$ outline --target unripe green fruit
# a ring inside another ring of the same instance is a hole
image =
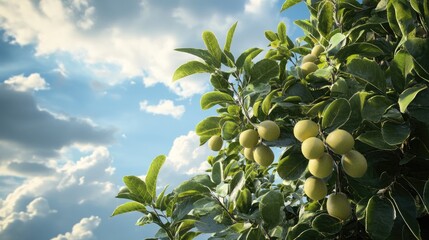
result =
[[[318,135],[319,129],[318,124],[310,120],[299,120],[295,125],[293,131],[294,136],[300,141],[302,142],[303,141],[310,137],[315,137]]]
[[[318,68],[316,64],[312,62],[306,62],[301,65],[301,70],[304,78],[309,74],[316,71],[317,69],[318,71]]]
[[[310,159],[316,159],[320,158],[323,154],[325,149],[324,146],[323,142],[318,138],[314,137],[311,137],[305,140],[304,140],[301,146],[301,151],[305,158]]]
[[[243,153],[243,154],[245,157],[247,159],[251,161],[254,161],[254,157],[253,154],[254,148],[244,148]]]
[[[326,203],[328,214],[341,220],[347,220],[351,215],[352,211],[350,203],[347,198],[347,196],[343,193],[332,193],[332,194],[328,196],[327,205]]]
[[[354,147],[354,143],[355,143],[352,135],[346,131],[341,129],[337,129],[327,135],[326,142],[328,145],[332,150],[334,152],[338,154],[344,154],[348,152]]]
[[[323,199],[327,194],[327,189],[326,185],[323,180],[315,177],[310,177],[308,178],[307,178],[304,184],[304,191],[307,196],[313,200],[317,201]]]
[[[212,136],[209,140],[208,143],[209,148],[214,151],[219,151],[222,147],[223,143],[223,139],[219,136],[217,135]]]
[[[311,54],[315,55],[317,58],[324,50],[324,48],[320,45],[315,45],[311,51]]]
[[[319,178],[323,178],[327,177],[332,173],[333,169],[333,163],[334,165],[333,158],[328,153],[324,153],[321,158],[317,159],[310,159],[308,164],[308,168],[311,174],[316,177]]]
[[[354,178],[358,178],[363,176],[367,170],[367,161],[365,157],[360,153],[358,151],[352,150],[342,156],[342,167],[346,174]]]
[[[261,138],[268,141],[273,141],[278,139],[280,135],[280,130],[279,126],[273,121],[267,120],[260,123],[257,128],[258,133]]]
[[[254,160],[260,165],[266,167],[270,166],[274,160],[274,154],[272,150],[268,146],[261,144],[254,149],[253,154]]]
[[[313,54],[309,54],[305,55],[302,59],[302,64],[308,62],[313,62],[313,63],[317,61],[317,56]]]
[[[255,147],[258,142],[259,138],[258,132],[252,129],[249,129],[242,132],[239,137],[239,141],[241,145],[242,146],[246,148],[251,148]]]

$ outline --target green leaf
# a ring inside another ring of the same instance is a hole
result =
[[[220,119],[219,117],[208,117],[197,124],[196,128],[196,132],[198,136],[203,137],[206,141],[202,142],[199,143],[204,144],[210,137],[214,135],[218,135],[221,133],[221,129],[219,125]]]
[[[407,77],[412,71],[414,66],[413,61],[413,59],[411,55],[404,51],[399,51],[394,57],[390,65],[391,79],[392,83],[395,88],[396,91],[401,92],[405,89],[405,87],[408,83]]]
[[[158,174],[160,170],[166,159],[166,155],[160,155],[153,159],[146,176],[145,180],[147,188],[148,193],[151,195],[152,199],[154,199],[156,195],[156,185]]]
[[[402,34],[402,33],[397,21],[395,10],[393,3],[393,1],[388,1],[387,8],[387,17],[390,27],[393,31],[396,36],[401,36]]]
[[[293,22],[303,30],[305,34],[317,39],[320,37],[319,33],[317,30],[309,20],[296,20]]]
[[[341,33],[336,33],[331,37],[329,41],[329,45],[326,50],[327,52],[336,54],[344,45],[347,38],[348,37]]]
[[[154,215],[152,213],[148,213],[148,214],[144,216],[139,219],[138,220],[136,223],[137,226],[143,226],[147,224],[153,223],[154,221]]]
[[[211,178],[214,183],[219,184],[222,182],[223,182],[223,169],[222,162],[220,161],[218,161],[213,165],[211,174]]]
[[[131,193],[132,193],[141,198],[142,203],[149,204],[152,200],[152,198],[150,194],[147,189],[146,185],[144,181],[138,177],[134,176],[125,176],[124,178],[123,176],[123,181]]]
[[[369,57],[367,58],[376,57],[384,54],[383,50],[381,49],[377,46],[373,44],[364,42],[359,42],[357,43],[353,43],[346,46],[341,49],[337,52],[336,56],[340,62],[342,62],[347,59],[350,55],[358,54],[363,57]]]
[[[424,186],[423,196],[423,200],[424,200],[426,206],[429,206],[429,180],[427,180]]]
[[[411,54],[415,61],[421,68],[426,74],[429,74],[429,62],[427,59],[429,55],[429,39],[421,38],[408,38],[404,45],[407,51]]]
[[[351,109],[349,101],[345,99],[341,98],[335,100],[328,105],[324,110],[322,116],[323,114],[322,123],[322,128],[326,129],[327,127],[334,129],[341,127],[343,124],[347,122],[349,118],[351,113]]]
[[[427,88],[427,85],[422,84],[418,84],[414,86],[406,89],[401,93],[399,97],[398,102],[400,109],[401,113],[405,113],[409,104],[412,102],[419,92]]]
[[[371,197],[368,203],[366,210],[365,226],[366,230],[373,240],[380,240],[385,239],[389,236],[393,226],[394,222],[394,209],[391,202],[386,198],[381,199],[378,195]]]
[[[213,55],[216,60],[217,60],[218,64],[216,67],[220,67],[220,64],[222,56],[222,51],[216,38],[216,37],[213,32],[208,31],[204,31],[202,35],[203,40],[207,48],[211,55]]]
[[[250,74],[250,80],[249,82],[255,85],[257,85],[260,83],[265,83],[269,82],[270,79],[278,76],[279,72],[279,67],[276,61],[268,59],[264,59],[254,64],[256,65],[254,65],[251,69]]]
[[[164,188],[158,196],[157,196],[155,204],[156,207],[161,210],[165,210],[166,208],[166,199],[164,197],[166,189],[167,191],[168,186],[168,185],[164,187]]]
[[[320,233],[314,229],[307,229],[298,235],[294,240],[318,240],[325,239],[325,237]]]
[[[262,103],[262,107],[261,107],[264,114],[268,115],[271,108],[271,103],[273,96],[279,91],[275,90],[271,92],[270,91],[270,95],[269,93],[264,99]]]
[[[416,207],[414,199],[410,193],[399,184],[395,184],[392,192],[390,192],[390,196],[392,197],[395,207],[397,211],[406,224],[409,230],[410,230],[414,237],[421,240],[420,229],[417,219],[417,214]]]
[[[260,202],[259,205],[259,210],[260,210],[263,221],[267,224],[270,229],[275,227],[276,226],[280,223],[282,217],[281,212],[283,205],[284,207],[284,202],[283,195],[279,192],[271,190],[262,197]]]
[[[239,192],[243,187],[245,185],[245,181],[244,172],[242,171],[238,171],[233,177],[229,185],[229,188],[230,198],[233,202],[236,199]]]
[[[180,184],[174,191],[178,196],[179,198],[196,195],[206,194],[210,193],[210,189],[206,186],[191,179]]]
[[[190,54],[191,54],[200,58],[203,60],[210,66],[210,65],[215,66],[218,64],[216,59],[208,52],[209,51],[204,49],[186,48],[179,48],[174,50],[177,50],[175,51],[184,52]]]
[[[319,4],[318,19],[318,26],[317,24],[318,29],[322,36],[326,37],[332,30],[334,25],[334,5],[332,2],[328,1],[324,1],[320,6]]]
[[[286,0],[283,4],[281,8],[281,12],[301,2],[303,0]]]
[[[264,50],[263,49],[257,48],[252,48],[248,49],[239,56],[236,62],[236,64],[237,68],[241,68],[244,66],[246,59],[250,59],[250,60],[254,58],[260,53]]]
[[[379,90],[380,93],[385,93],[386,87],[386,82],[384,72],[376,62],[365,59],[353,59],[347,66],[348,72],[358,78],[364,81]]]
[[[403,123],[399,124],[394,122],[387,121],[382,123],[382,135],[385,142],[391,145],[398,145],[403,143],[410,135],[410,127],[407,123]]]
[[[385,150],[393,150],[397,148],[388,144],[383,139],[381,131],[373,130],[375,131],[368,131],[363,133],[356,138],[358,140],[361,142],[378,149]]]
[[[396,19],[398,23],[403,36],[406,36],[415,28],[414,19],[413,19],[410,7],[406,1],[402,0],[396,0],[398,1],[393,1],[392,0],[395,11]]]
[[[317,216],[316,216],[312,222],[312,227],[318,231],[324,233],[331,235],[335,234],[341,231],[342,225],[341,221],[338,219],[331,216],[327,214],[321,214]]]
[[[200,103],[202,109],[205,110],[210,108],[217,104],[225,106],[223,105],[227,104],[232,104],[235,102],[234,101],[233,97],[228,94],[222,92],[216,91],[212,91],[214,92],[209,92],[204,94],[201,98]]]
[[[182,65],[178,68],[176,70],[173,75],[173,81],[175,81],[187,76],[192,75],[198,73],[210,73],[214,71],[209,67],[209,66],[204,63],[197,61],[191,61]]]
[[[224,50],[226,51],[230,51],[230,49],[232,41],[234,34],[237,24],[237,22],[235,22],[230,28],[228,31],[225,44],[224,46]]]
[[[298,179],[302,175],[306,168],[308,163],[308,160],[304,158],[304,157],[299,150],[293,147],[286,150],[279,162],[277,168],[277,172],[282,179],[287,180],[294,180]]]
[[[121,214],[136,211],[146,213],[147,213],[147,211],[145,205],[142,204],[137,202],[127,202],[117,207],[114,211],[111,216],[115,216]]]
[[[235,138],[239,133],[240,127],[236,122],[230,121],[225,121],[223,125],[222,124],[221,135],[224,140],[231,140]]]
[[[287,37],[286,28],[286,24],[284,22],[280,22],[278,25],[278,36],[281,42],[283,43],[287,43]]]
[[[362,119],[375,122],[379,122],[383,115],[387,109],[391,104],[390,100],[386,97],[382,95],[375,95],[368,99],[365,103],[362,112]]]

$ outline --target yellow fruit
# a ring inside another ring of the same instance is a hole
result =
[[[341,129],[337,129],[327,135],[326,142],[328,145],[332,150],[334,152],[338,154],[344,154],[350,151],[354,146],[354,140],[352,135],[346,131]]]
[[[333,158],[328,153],[324,153],[319,159],[310,159],[308,164],[308,168],[311,174],[316,177],[319,178],[323,178],[327,177],[332,173],[333,169],[333,163],[334,165]]]
[[[310,177],[308,178],[307,178],[304,184],[304,191],[307,196],[313,200],[317,201],[323,199],[327,194],[327,189],[326,185],[323,180],[315,177]]]
[[[208,141],[208,145],[211,150],[215,151],[219,151],[222,147],[223,143],[223,139],[219,136],[217,135],[215,135],[211,137]]]
[[[242,146],[246,148],[251,148],[255,147],[258,142],[259,138],[259,137],[258,133],[254,130],[253,129],[249,129],[242,132],[239,137],[239,141],[241,145]]]
[[[319,129],[318,124],[310,120],[301,120],[296,123],[293,130],[293,133],[296,139],[297,138],[301,142],[310,137],[315,137],[318,135],[319,131]]]
[[[323,154],[325,149],[324,146],[323,142],[318,138],[314,137],[307,138],[309,139],[304,140],[301,146],[301,151],[305,158],[310,159],[315,159],[320,158]]]
[[[316,64],[312,62],[306,62],[301,65],[301,70],[304,78],[309,74],[316,71],[317,69],[318,71],[318,68]]]
[[[317,56],[313,54],[309,54],[305,55],[302,59],[302,63],[310,62],[314,62],[312,63],[316,62],[317,58]]]
[[[324,48],[320,45],[315,45],[312,50],[311,53],[312,54],[316,56],[317,58],[324,50]]]
[[[258,164],[262,166],[267,167],[274,161],[274,153],[268,146],[261,144],[254,149],[253,154],[254,159]]]
[[[267,120],[260,123],[257,128],[258,133],[261,138],[268,141],[273,141],[278,139],[280,135],[280,130],[279,126],[273,121]]]
[[[357,178],[362,177],[365,173],[367,169],[367,161],[365,157],[360,153],[358,151],[352,150],[347,153],[343,155],[341,162],[342,162],[342,166],[347,175],[352,176],[350,177]]]
[[[328,196],[327,205],[326,203],[328,214],[341,220],[345,220],[349,218],[351,216],[352,210],[349,202],[346,195],[343,193],[332,193],[332,194]]]
[[[253,152],[254,149],[252,148],[244,148],[243,152],[243,156],[244,155],[246,159],[253,161],[254,161]]]

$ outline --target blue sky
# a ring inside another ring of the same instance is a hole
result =
[[[200,147],[194,128],[197,123],[215,112],[200,110],[199,101],[201,94],[210,90],[206,74],[190,77],[173,84],[171,78],[176,67],[193,57],[172,50],[181,47],[202,47],[201,32],[208,29],[216,33],[222,45],[226,31],[234,22],[239,21],[232,47],[234,54],[254,46],[265,48],[267,44],[263,34],[263,30],[275,30],[279,21],[284,21],[288,27],[288,33],[294,40],[300,32],[291,22],[306,15],[303,3],[280,15],[279,9],[283,1],[269,0],[175,0],[132,0],[126,1],[104,0],[1,0],[0,8],[0,110],[0,240],[39,240],[140,239],[154,235],[154,227],[134,227],[138,214],[132,214],[109,218],[113,209],[123,201],[113,198],[122,184],[122,175],[144,176],[152,158],[164,153],[169,157],[160,175],[160,185],[174,184],[204,170],[206,157],[214,153],[205,146]]]

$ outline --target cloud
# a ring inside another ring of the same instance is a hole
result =
[[[95,239],[92,231],[97,228],[100,224],[101,220],[98,216],[90,216],[92,217],[80,219],[82,220],[81,221],[73,226],[72,231],[64,234],[61,234],[56,237],[51,239],[52,240],[88,240]]]
[[[41,77],[39,73],[33,73],[26,77],[23,75],[14,76],[4,81],[4,84],[10,88],[16,91],[22,92],[35,91],[44,90],[48,89],[49,84]]]
[[[140,102],[140,110],[157,115],[169,115],[177,119],[178,119],[182,116],[185,111],[185,107],[182,105],[178,105],[176,106],[173,101],[169,100],[160,100],[158,104],[156,105],[149,105],[148,101],[146,100],[145,100]]]

